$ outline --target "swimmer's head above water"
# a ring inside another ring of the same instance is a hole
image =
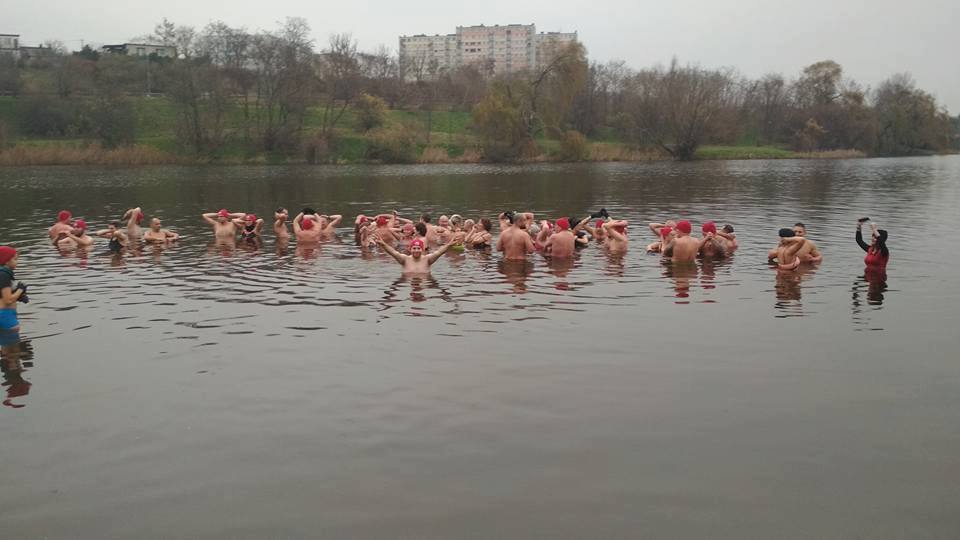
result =
[[[797,236],[794,229],[788,228],[781,228],[778,233],[780,238],[792,238]]]
[[[423,252],[424,247],[424,243],[420,238],[410,241],[409,249],[411,256],[417,259],[421,257]]]

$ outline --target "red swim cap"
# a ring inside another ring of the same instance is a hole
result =
[[[715,223],[712,221],[706,221],[702,226],[702,232],[705,234],[710,233],[717,234],[717,229]]]
[[[569,219],[565,217],[562,218],[558,219],[557,218],[556,223],[557,227],[561,230],[568,230],[570,227]]]
[[[61,210],[58,214],[58,221],[62,222],[66,222],[67,221],[72,217],[72,213],[70,211],[66,210]]]
[[[144,215],[141,210],[140,212],[137,212],[136,218],[135,220],[137,224],[140,224],[144,218]]]
[[[676,229],[682,233],[687,234],[691,233],[691,224],[687,220],[682,220],[676,224]]]
[[[226,209],[222,209],[218,211],[218,217],[228,218],[230,217],[230,213]]]
[[[595,224],[595,229],[600,229],[603,227],[604,221],[603,219],[598,219]]]
[[[87,226],[86,222],[82,219],[76,219],[73,225],[74,228],[82,230],[86,230]]]
[[[386,216],[378,216],[376,219],[376,223],[378,227],[381,227],[387,224],[389,220]]]
[[[310,230],[314,227],[315,223],[312,219],[308,218],[304,218],[301,222],[301,228],[304,230]]]
[[[13,247],[7,246],[0,246],[0,265],[4,265],[11,260],[17,255],[17,251]]]
[[[415,245],[419,245],[422,250],[425,246],[423,241],[419,238],[415,239],[410,242],[410,249],[412,249]]]
[[[660,228],[660,234],[661,238],[665,239],[671,234],[673,230],[671,227],[665,227],[667,226]]]
[[[254,221],[254,223],[257,219],[257,217],[255,214],[249,213],[251,214],[246,214],[244,218],[245,221]]]

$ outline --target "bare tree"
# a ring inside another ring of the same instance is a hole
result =
[[[361,74],[356,42],[350,34],[335,34],[330,37],[329,46],[317,59],[315,74],[323,92],[320,127],[321,135],[330,138],[334,129],[351,103],[360,93]]]

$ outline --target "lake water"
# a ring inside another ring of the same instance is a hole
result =
[[[0,168],[0,242],[22,250],[17,277],[31,285],[31,303],[21,306],[22,342],[4,347],[4,407],[0,407],[0,530],[5,538],[333,538],[957,537],[960,533],[960,324],[957,227],[960,203],[960,156],[916,159],[502,166],[271,167],[99,169],[95,168]],[[422,211],[493,217],[503,209],[531,210],[545,217],[588,214],[602,206],[631,222],[629,253],[616,258],[591,245],[569,266],[552,266],[536,255],[526,267],[504,266],[497,253],[450,253],[435,264],[431,279],[401,279],[398,265],[382,253],[362,253],[352,242],[352,226],[341,229],[340,240],[314,250],[278,249],[270,235],[260,248],[217,248],[199,214],[224,207],[269,216],[276,206],[308,206],[347,217],[396,209],[410,218]],[[45,240],[56,211],[66,207],[98,229],[135,204],[186,237],[177,246],[112,257],[103,242],[87,253],[60,253]],[[730,261],[678,273],[642,249],[653,238],[644,224],[673,217],[733,224],[742,246]],[[765,261],[778,229],[803,220],[826,258],[820,266],[780,278]],[[861,214],[889,229],[892,255],[886,282],[867,281],[853,232]]]

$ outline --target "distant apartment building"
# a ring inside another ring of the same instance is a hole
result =
[[[104,53],[130,55],[131,56],[146,56],[155,55],[159,57],[173,58],[176,57],[176,48],[172,46],[168,46],[152,44],[124,43],[113,45],[104,45],[101,49]]]
[[[20,49],[19,40],[19,34],[0,34],[0,54],[7,54],[18,58]]]
[[[465,65],[474,65],[493,74],[510,73],[537,69],[562,47],[577,40],[576,32],[569,33],[551,32],[537,34],[535,25],[510,24],[506,25],[457,27],[454,34],[428,36],[424,35],[404,36],[399,37],[399,59],[401,69],[408,80],[432,78],[445,71],[452,70]]]

